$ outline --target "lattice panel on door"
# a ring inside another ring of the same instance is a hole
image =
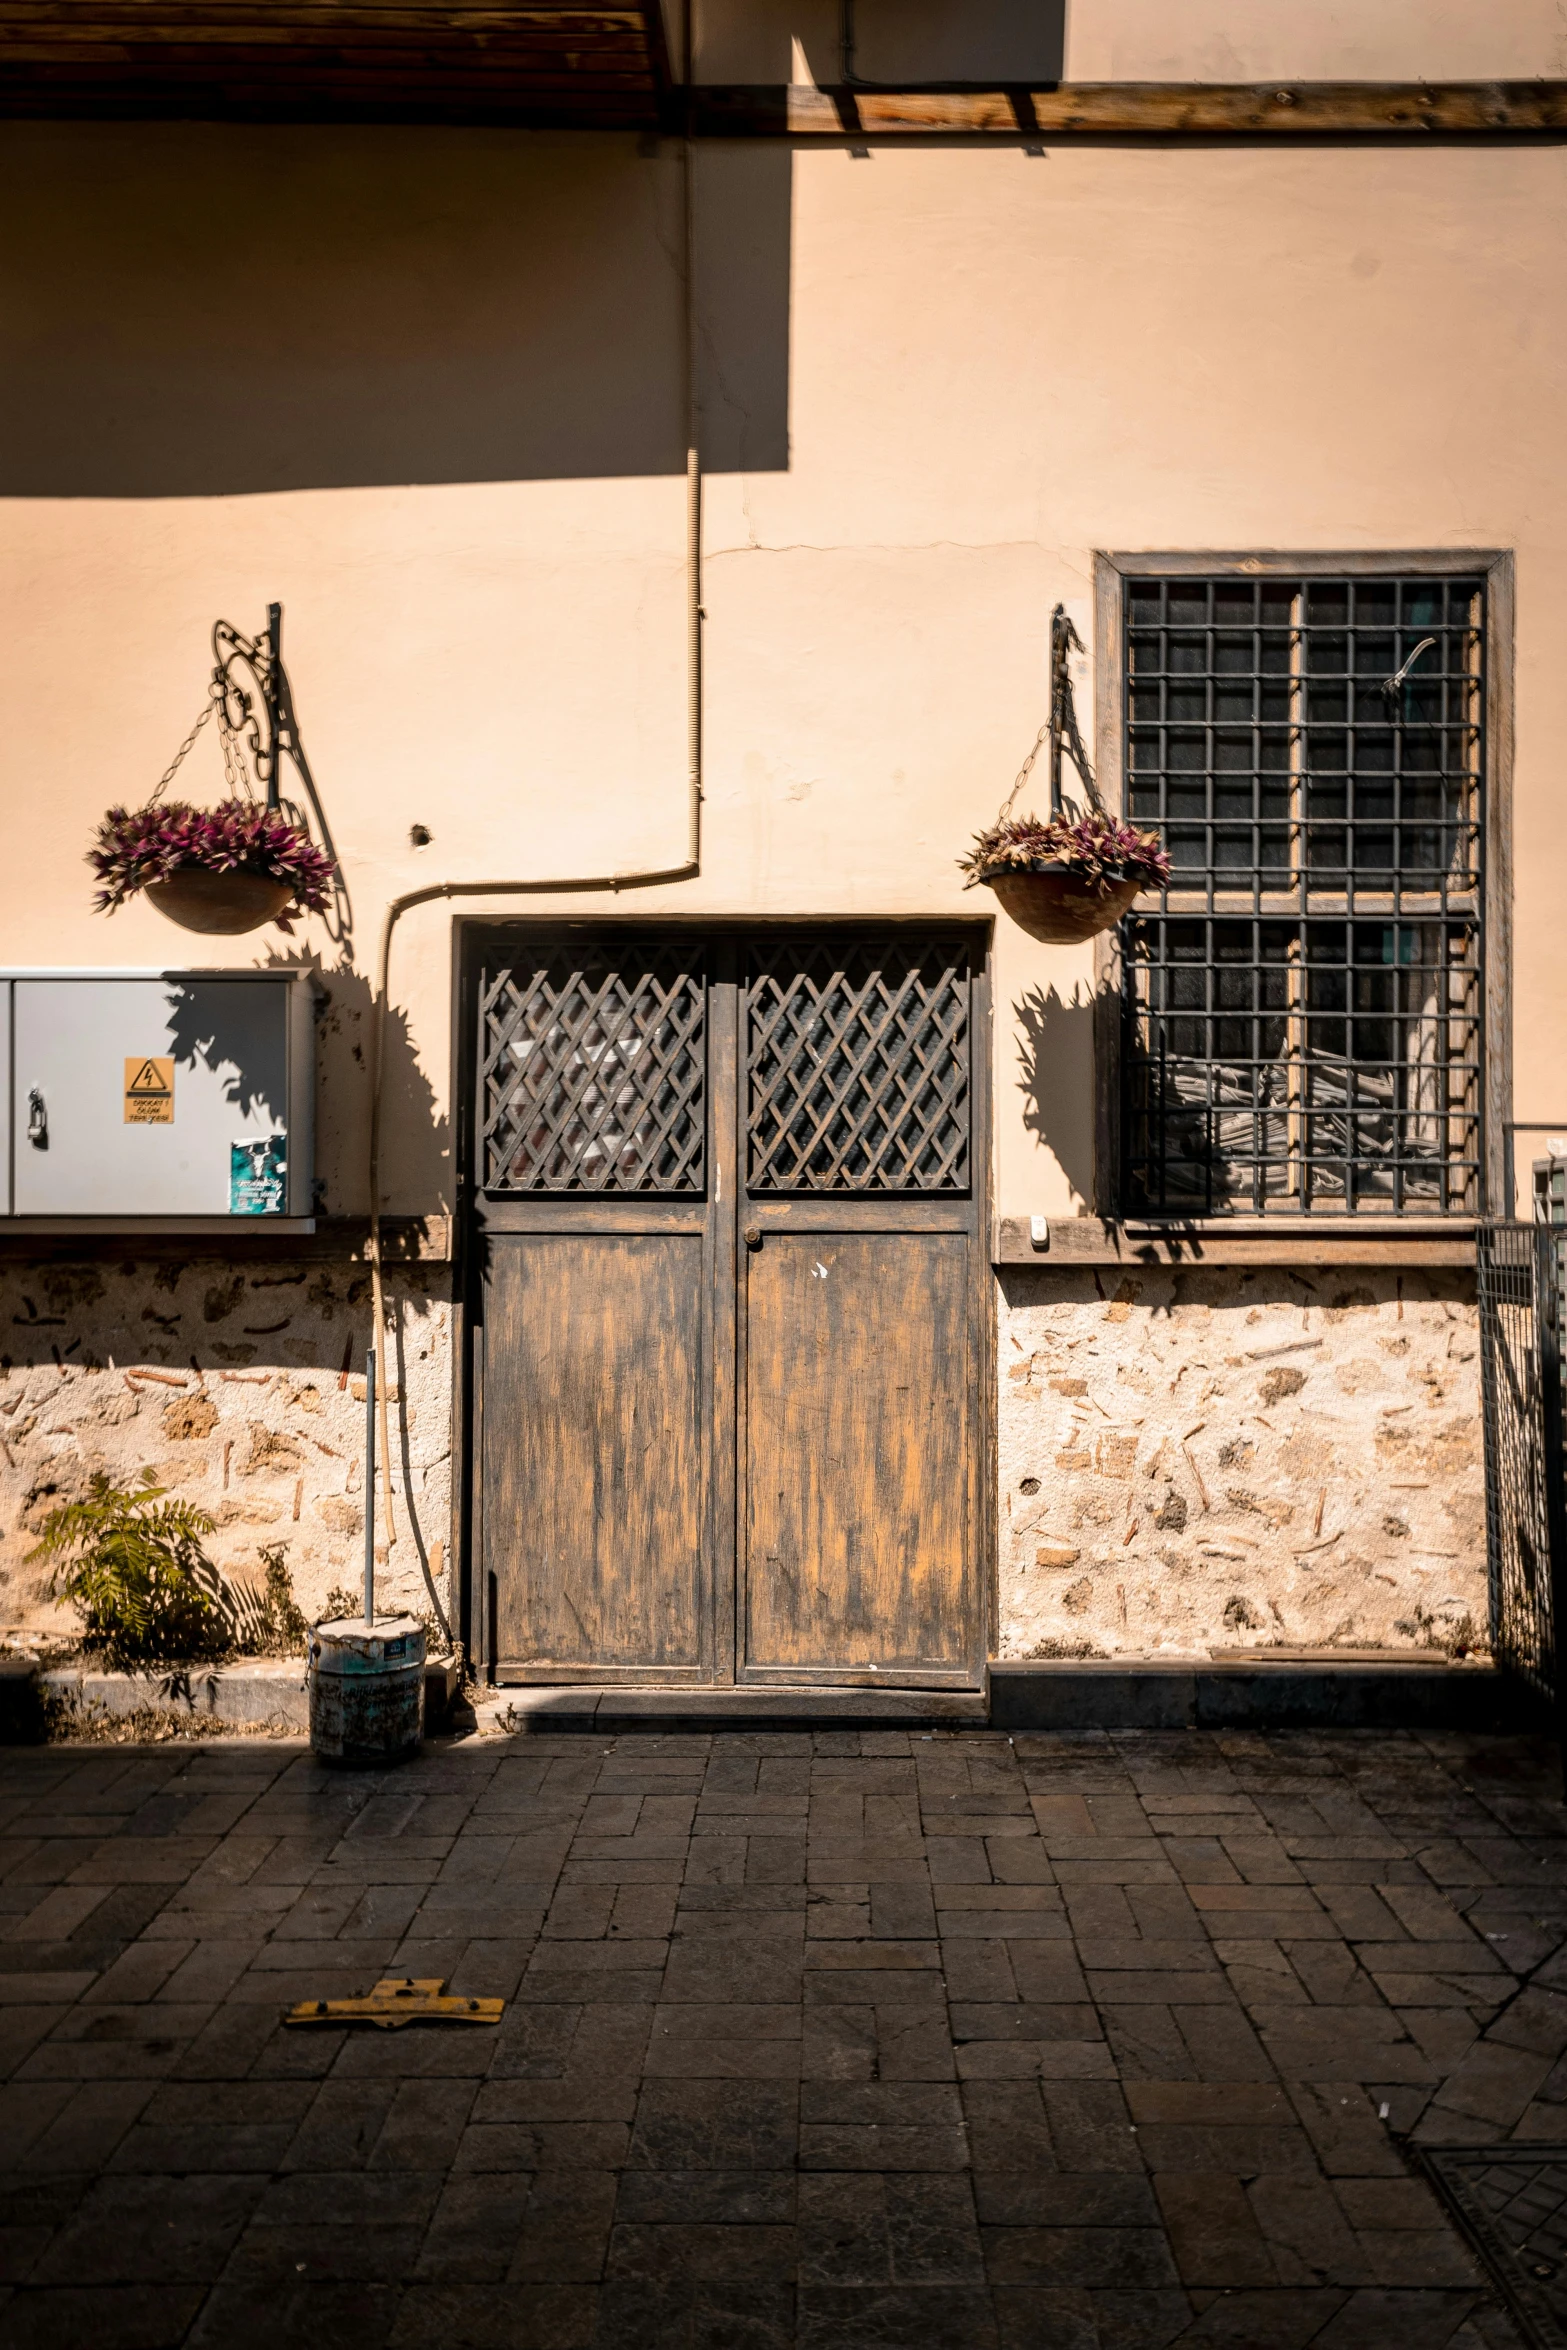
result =
[[[969,960],[962,940],[930,938],[783,943],[751,952],[744,991],[747,1181],[753,1191],[937,1192],[966,1190],[970,1181]]]
[[[566,941],[481,977],[480,1022],[483,1184],[491,1191],[700,1193],[705,1183],[706,1051],[706,979],[702,951],[673,941],[622,939],[600,945]]]

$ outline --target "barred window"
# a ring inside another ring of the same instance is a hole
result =
[[[1123,1195],[1127,1212],[1169,1216],[1366,1211],[1480,1212],[1485,584],[1480,576],[1235,577],[1128,577],[1124,583],[1126,805],[1132,820],[1159,826],[1173,869],[1158,909],[1124,924]]]

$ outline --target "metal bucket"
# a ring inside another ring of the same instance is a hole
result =
[[[383,1766],[409,1759],[419,1751],[423,1726],[426,1632],[421,1624],[409,1617],[388,1617],[369,1624],[357,1617],[317,1625],[312,1629],[309,1659],[310,1742],[317,1757],[330,1764],[365,1767]]]

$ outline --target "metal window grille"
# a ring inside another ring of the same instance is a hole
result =
[[[747,963],[745,990],[747,1180],[750,1191],[954,1192],[969,1183],[969,949],[961,940],[900,938],[833,942],[802,950],[792,942],[752,951]]]
[[[1484,723],[1484,581],[1475,576],[1229,577],[1126,580],[1124,701],[1128,816],[1159,828],[1173,868],[1157,910],[1124,924],[1123,1194],[1130,1213],[1480,1212]]]
[[[481,1158],[487,1190],[522,1191],[699,1193],[703,1190],[706,1107],[706,978],[700,951],[665,941],[625,939],[608,946],[567,941],[483,975],[480,1000]]]

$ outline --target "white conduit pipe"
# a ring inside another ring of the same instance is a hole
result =
[[[378,1390],[379,1430],[387,1546],[395,1543],[388,1399],[400,1355],[396,1332],[388,1342],[382,1247],[382,1159],[385,1027],[393,937],[401,915],[420,904],[463,896],[504,896],[620,889],[690,879],[700,873],[703,754],[702,739],[701,472],[699,452],[695,299],[695,234],[693,146],[688,127],[683,143],[683,283],[686,438],[687,754],[688,823],[685,859],[673,865],[555,878],[448,880],[405,892],[389,901],[382,918],[372,1012],[370,1116],[368,1170],[373,1325],[382,1369]],[[427,1588],[448,1643],[453,1631],[421,1553]],[[685,37],[687,86],[691,77],[691,26],[688,6]],[[398,1384],[399,1434],[406,1398]],[[375,1497],[367,1492],[367,1520]]]

